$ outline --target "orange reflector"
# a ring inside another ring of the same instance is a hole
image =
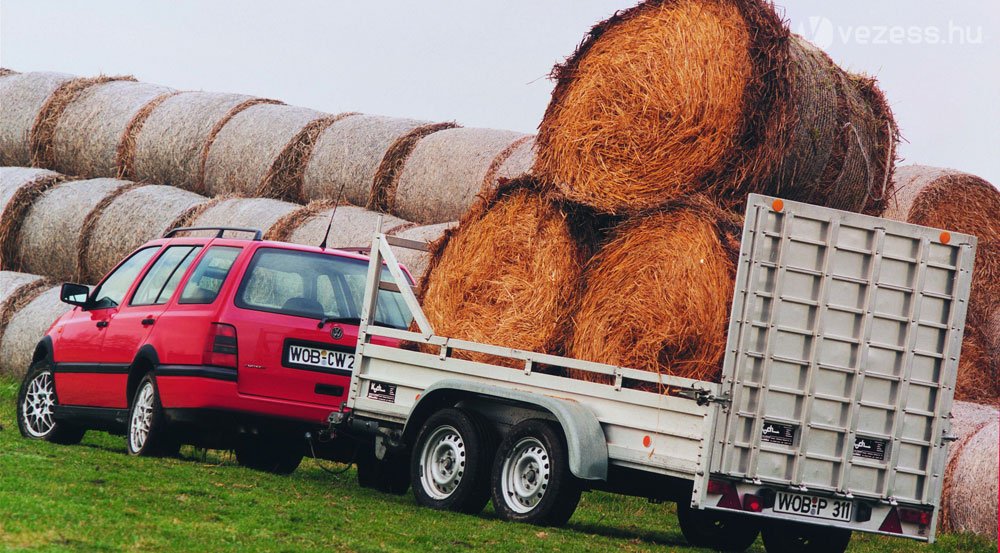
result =
[[[651,444],[651,439],[649,435],[643,436],[642,443],[644,447],[649,447]]]
[[[783,209],[783,200],[779,199],[775,199],[772,204],[773,210],[777,212],[781,212]]]
[[[950,241],[950,233],[946,231],[942,231],[939,238],[940,238],[940,242],[943,244],[948,244]]]
[[[419,400],[421,396],[422,395],[418,393],[415,398],[415,400]]]

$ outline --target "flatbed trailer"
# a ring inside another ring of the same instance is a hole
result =
[[[570,517],[583,490],[596,489],[677,502],[681,528],[691,544],[723,550],[743,550],[762,532],[768,551],[844,551],[854,530],[933,542],[949,440],[950,415],[976,244],[976,237],[752,194],[748,200],[721,382],[709,382],[437,336],[397,263],[392,247],[422,248],[426,245],[377,233],[373,239],[356,359],[347,402],[330,415],[330,433],[367,439],[380,472],[365,468],[367,482],[399,492],[412,483],[418,504],[475,514],[491,499],[500,518],[539,524],[562,524]],[[372,325],[381,290],[399,290],[414,317],[415,332]],[[415,347],[389,347],[372,343],[375,336],[403,340]],[[566,369],[593,374],[592,381],[564,377]],[[394,278],[383,281],[383,265]]]

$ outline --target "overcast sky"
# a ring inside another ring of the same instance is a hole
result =
[[[636,2],[611,0],[483,1],[477,0],[381,1],[137,1],[2,0],[0,7],[0,65],[22,71],[49,70],[83,75],[129,73],[142,80],[174,87],[255,94],[329,112],[356,111],[434,120],[455,120],[464,125],[534,131],[547,104],[552,85],[546,77],[553,64],[568,56],[592,24]],[[846,69],[878,75],[907,141],[899,148],[906,162],[961,168],[1000,185],[1000,3],[995,0],[804,0],[778,2],[793,28],[825,49]]]

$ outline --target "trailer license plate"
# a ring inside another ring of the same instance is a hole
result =
[[[333,369],[349,371],[353,370],[355,357],[353,353],[349,353],[308,346],[289,344],[287,348],[286,359],[290,366],[306,366],[324,369]]]
[[[787,493],[778,491],[774,508],[775,512],[801,515],[811,517],[842,521],[851,521],[853,505],[851,501],[812,496],[808,495]]]

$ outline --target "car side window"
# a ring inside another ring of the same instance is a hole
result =
[[[125,295],[146,264],[159,250],[160,246],[153,246],[137,251],[110,274],[104,280],[94,291],[92,296],[94,305],[91,309],[104,309],[118,306],[123,300]]]
[[[232,267],[242,248],[222,246],[216,246],[210,248],[198,263],[187,282],[177,302],[183,304],[210,304],[215,300]]]
[[[168,247],[157,259],[141,281],[129,305],[156,305],[168,302],[179,284],[180,280],[203,247],[199,245],[180,245]]]

